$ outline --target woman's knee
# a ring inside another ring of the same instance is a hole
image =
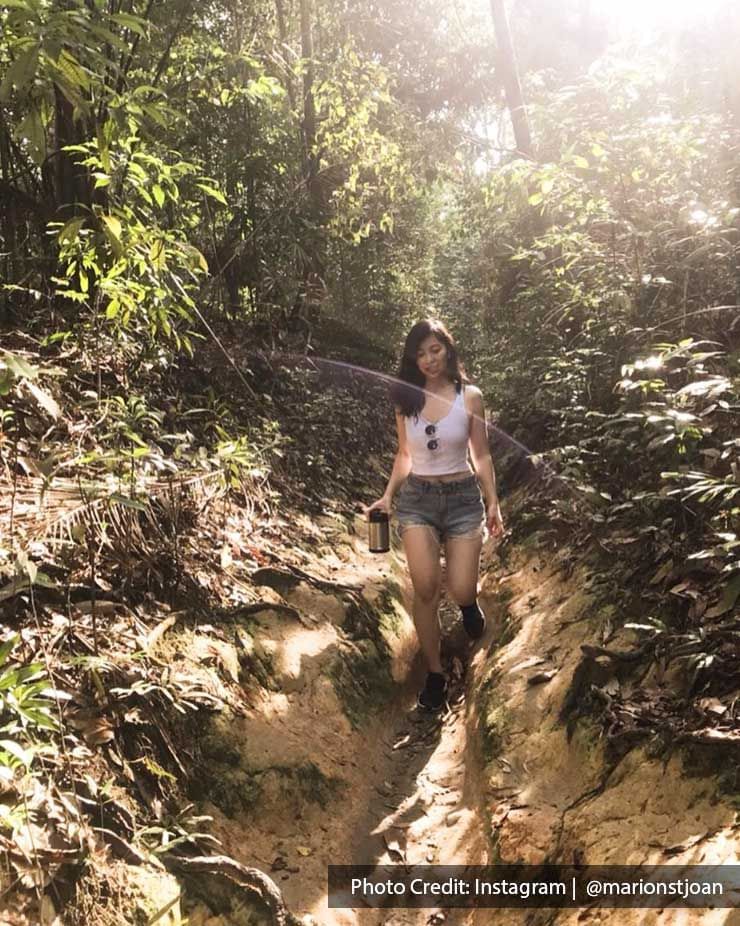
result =
[[[450,598],[459,606],[464,606],[473,603],[477,597],[477,582],[448,582],[447,592]]]
[[[414,585],[414,594],[416,601],[424,605],[430,605],[436,602],[439,598],[441,589],[439,583],[423,582]]]

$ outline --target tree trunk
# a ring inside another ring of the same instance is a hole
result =
[[[323,204],[318,177],[318,154],[316,150],[316,113],[313,92],[314,77],[312,29],[310,0],[300,0],[301,50],[304,64],[303,95],[304,180],[309,200],[309,212],[313,234],[306,243],[307,258],[304,262],[301,285],[291,313],[292,324],[297,327],[308,327],[308,340],[310,336],[310,326],[318,321],[325,292],[323,260],[321,256],[323,231]]]
[[[282,0],[275,0],[276,14],[280,42],[282,47],[280,53],[282,57],[287,46],[288,40],[284,9]],[[292,113],[296,111],[296,102],[292,79],[289,72],[286,72],[285,81],[286,90]]]
[[[85,168],[76,163],[72,156],[63,150],[65,146],[78,144],[83,140],[74,122],[72,106],[55,83],[54,88],[54,117],[55,197],[60,219],[65,221],[78,212],[78,203],[89,207],[92,201],[90,181]]]
[[[315,146],[316,140],[316,116],[313,92],[314,73],[313,64],[313,47],[311,21],[310,0],[300,0],[301,40],[302,57],[304,62],[303,93],[304,176],[311,196],[314,197],[314,183],[317,171]]]
[[[491,0],[491,7],[498,50],[498,65],[501,70],[505,90],[507,106],[510,110],[517,150],[520,155],[533,159],[534,155],[529,124],[521,89],[516,61],[505,8],[505,0]]]
[[[250,156],[247,172],[247,215],[249,222],[249,235],[251,246],[251,257],[252,265],[249,282],[250,296],[253,305],[261,305],[262,299],[262,283],[259,248],[259,227],[257,213],[257,201],[255,177],[256,168],[254,160]],[[248,155],[252,152],[253,125],[251,109],[248,100],[245,105],[245,111],[248,135]]]

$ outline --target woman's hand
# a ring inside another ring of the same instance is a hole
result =
[[[387,495],[383,495],[381,498],[362,510],[367,517],[371,511],[377,509],[381,509],[390,515],[391,511],[391,500]]]
[[[495,537],[503,535],[504,527],[500,508],[498,498],[495,498],[492,502],[488,503],[486,509],[486,526],[491,535]]]

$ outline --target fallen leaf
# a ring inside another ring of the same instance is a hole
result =
[[[26,381],[25,386],[31,393],[39,405],[55,420],[60,416],[60,409],[57,403],[51,395],[43,389],[32,382]]]
[[[706,616],[709,618],[717,617],[729,611],[734,607],[737,600],[740,595],[740,573],[738,573],[725,585],[722,599],[719,603],[706,612]]]
[[[653,585],[657,584],[667,578],[673,569],[674,564],[672,559],[670,559],[661,566],[651,578],[649,584]]]
[[[669,593],[679,596],[688,597],[695,599],[700,597],[700,593],[690,580],[686,580],[677,584],[669,589]]]
[[[519,663],[508,671],[512,673],[544,663],[545,659],[538,656],[533,656]]]
[[[96,600],[94,603],[91,599],[74,603],[73,608],[83,614],[87,614],[92,613],[94,608],[97,615],[105,615],[114,613],[118,609],[123,608],[120,603],[108,600]]]
[[[110,742],[115,738],[114,730],[109,720],[103,716],[97,715],[92,716],[85,710],[67,714],[67,722],[76,730],[81,732],[88,746],[95,746]]]
[[[82,731],[84,737],[87,744],[93,746],[97,746],[115,740],[115,733],[110,723],[104,716],[90,722]]]
[[[313,850],[311,848],[304,846],[297,846],[296,851],[302,856],[306,857],[311,855]]]
[[[699,707],[704,710],[721,716],[726,713],[728,707],[716,698],[702,698],[698,703]]]

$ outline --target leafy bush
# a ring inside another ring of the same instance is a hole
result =
[[[22,775],[30,770],[36,757],[45,751],[45,734],[58,730],[58,724],[54,716],[48,681],[42,663],[21,664],[10,658],[20,638],[14,634],[0,645],[0,776],[7,794],[14,794],[14,785]],[[21,806],[0,803],[0,826],[14,827],[23,816]]]

